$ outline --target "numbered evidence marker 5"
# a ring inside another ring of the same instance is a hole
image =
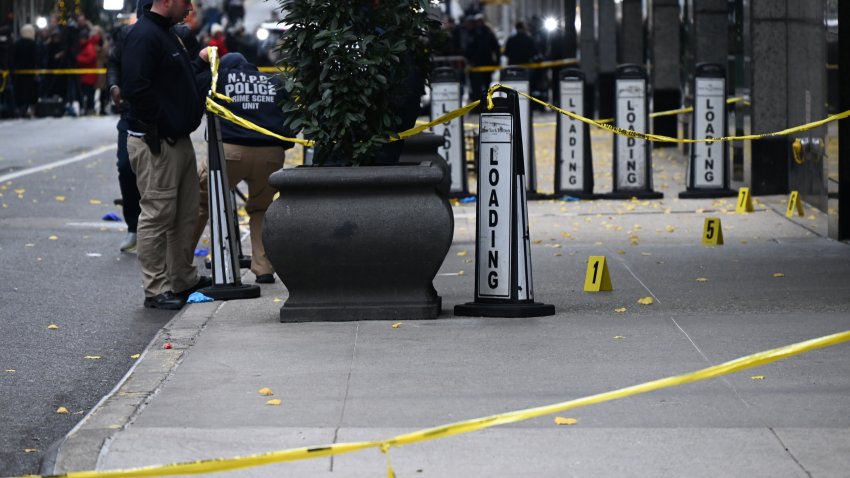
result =
[[[704,229],[702,241],[703,245],[723,245],[723,237],[720,218],[714,217],[706,217],[704,224]]]
[[[585,292],[612,291],[612,284],[605,256],[589,256],[584,288]]]
[[[744,213],[753,212],[753,207],[750,192],[748,187],[740,187],[736,207],[736,213]]]
[[[786,211],[786,217],[793,217],[795,209],[799,217],[805,215],[802,204],[799,199],[798,191],[792,191],[789,196],[788,203]]]

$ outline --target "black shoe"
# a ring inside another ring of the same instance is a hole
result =
[[[200,276],[198,282],[193,286],[187,289],[176,294],[174,294],[185,299],[194,292],[199,290],[213,285],[212,278],[205,276]]]
[[[149,308],[171,310],[178,310],[182,308],[184,304],[184,300],[176,296],[171,291],[167,291],[153,297],[145,298],[144,303],[144,308]]]
[[[255,282],[258,283],[267,284],[274,283],[275,279],[273,274],[261,274],[256,276],[256,278]]]

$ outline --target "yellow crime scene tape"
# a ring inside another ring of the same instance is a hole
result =
[[[599,128],[604,129],[623,136],[658,142],[678,143],[721,142],[743,140],[757,140],[771,137],[782,136],[810,130],[832,122],[847,118],[850,114],[850,110],[835,114],[820,120],[774,132],[739,136],[729,136],[701,139],[682,139],[661,135],[637,132],[632,130],[628,130],[600,121],[591,119],[562,109],[507,86],[497,83],[490,87],[486,97],[488,110],[493,108],[492,96],[498,88],[509,89],[545,107],[574,119]]]
[[[0,82],[0,93],[4,92],[9,74],[10,73],[6,70],[0,70]]]
[[[379,450],[387,456],[389,477],[395,476],[388,458],[391,448],[473,432],[496,426],[523,421],[577,408],[601,403],[662,389],[710,379],[760,366],[800,354],[850,341],[850,330],[842,332],[757,353],[689,373],[673,376],[568,401],[471,419],[399,435],[385,440],[342,443],[311,447],[296,448],[246,456],[227,458],[220,458],[120,470],[72,472],[51,477],[78,478],[133,477],[183,475],[220,472],[285,462],[296,461],[349,453],[372,448]],[[39,475],[29,475],[21,478],[49,478]]]
[[[578,65],[578,60],[574,58],[566,59],[520,64],[503,66],[497,65],[470,67],[465,69],[468,72],[493,72],[508,68],[542,69],[555,67],[575,65]]]
[[[87,74],[105,74],[108,69],[100,67],[102,68],[77,68],[55,69],[27,69],[15,70],[13,74],[23,74],[27,75],[46,74],[68,75]]]

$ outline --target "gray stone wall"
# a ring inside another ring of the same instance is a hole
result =
[[[620,42],[620,63],[632,63],[644,65],[645,61],[645,42],[642,4],[642,0],[623,0],[621,6],[622,10]]]
[[[651,75],[654,89],[670,89],[679,90],[680,70],[680,49],[679,4],[678,0],[654,0],[652,4],[651,21]]]

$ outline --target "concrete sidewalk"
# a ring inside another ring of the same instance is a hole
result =
[[[287,448],[389,438],[400,433],[486,415],[569,400],[695,370],[760,351],[850,329],[850,247],[826,238],[826,216],[807,206],[807,217],[786,219],[784,197],[761,197],[753,214],[734,215],[735,199],[679,200],[685,161],[672,150],[656,153],[655,178],[666,198],[658,201],[529,202],[536,300],[556,305],[556,316],[530,319],[454,318],[453,306],[473,300],[475,204],[456,205],[455,241],[434,284],[445,304],[442,318],[434,321],[371,322],[280,324],[278,311],[287,295],[281,283],[264,285],[259,299],[190,305],[164,328],[123,382],[63,442],[45,471],[106,470],[252,454]],[[577,419],[575,426],[555,426],[552,416],[391,450],[390,456],[397,476],[763,476],[768,477],[848,476],[850,461],[850,345],[838,345],[734,375],[581,408],[560,415]],[[346,455],[232,471],[220,476],[386,476],[387,459],[374,449]],[[589,255],[607,256],[614,291],[583,293],[586,262]],[[700,245],[704,217],[720,216],[726,245],[714,247]],[[609,189],[602,171],[596,191]],[[637,299],[653,296],[653,305],[639,305]],[[263,386],[272,389],[274,397],[257,394]],[[265,405],[269,398],[281,399],[281,406]]]

